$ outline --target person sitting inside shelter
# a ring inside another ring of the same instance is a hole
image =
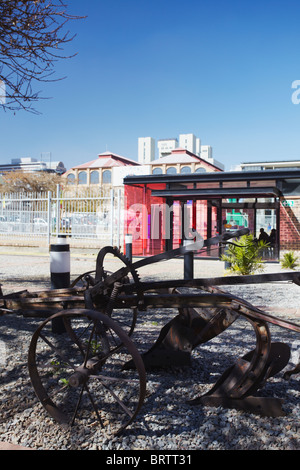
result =
[[[259,239],[257,240],[262,241],[266,243],[269,243],[269,235],[265,232],[263,228],[261,228],[260,231]],[[262,250],[262,255],[264,258],[269,257],[269,252],[268,248],[264,247]]]
[[[269,242],[269,237],[267,233],[265,232],[263,228],[261,228],[260,231],[259,240],[258,238],[259,242],[261,240],[267,242]]]
[[[276,240],[276,230],[273,228],[271,231],[269,238],[269,243],[270,241],[271,246],[275,246]]]
[[[270,255],[273,256],[275,255],[276,249],[275,251],[276,243],[276,230],[273,228],[271,231],[269,238],[270,248]]]

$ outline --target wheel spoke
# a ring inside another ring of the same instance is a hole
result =
[[[40,338],[57,354],[60,358],[74,370],[75,370],[75,368],[74,364],[70,363],[69,359],[60,349],[53,345],[53,343],[49,340],[42,334],[40,334]]]
[[[77,412],[82,398],[84,387],[82,386],[79,396],[78,401],[77,401],[73,416],[71,422],[71,427],[74,424],[76,416],[77,416]]]
[[[96,327],[96,325],[94,324],[89,338],[87,347],[84,360],[84,366],[85,368],[88,359],[91,345],[92,339],[94,335]]]
[[[99,411],[91,394],[87,385],[85,383],[84,387],[87,393],[92,404],[93,408],[95,412],[99,422],[102,428],[104,427],[101,417],[99,413]]]
[[[109,391],[109,392],[112,396],[131,419],[133,416],[133,414],[129,408],[124,404],[110,387],[103,382],[102,383],[103,387],[107,390]]]
[[[98,375],[90,375],[90,378],[93,379],[97,379],[101,381],[124,383],[129,383],[138,384],[139,382],[139,380],[138,379],[134,379],[118,378],[100,374]]]

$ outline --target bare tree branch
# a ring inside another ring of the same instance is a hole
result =
[[[57,174],[53,173],[49,173],[42,171],[31,173],[25,173],[21,171],[10,171],[12,172],[7,172],[2,175],[2,179],[0,182],[0,193],[23,192],[41,192],[50,190],[55,192],[56,188],[56,185],[62,182],[61,176]]]
[[[36,83],[62,80],[65,77],[55,78],[55,64],[58,60],[70,58],[77,54],[69,55],[63,55],[64,47],[74,39],[75,35],[71,35],[69,30],[65,30],[67,24],[72,20],[86,18],[72,15],[67,12],[67,4],[62,0],[0,0],[0,106],[5,110],[17,110],[22,109],[33,112],[37,112],[31,105],[42,98],[39,91],[35,91]]]

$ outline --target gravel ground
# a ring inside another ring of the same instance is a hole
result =
[[[105,433],[88,418],[83,425],[76,424],[68,429],[57,424],[47,415],[35,395],[28,376],[27,361],[28,347],[33,333],[41,320],[14,315],[5,315],[0,319],[0,441],[16,444],[36,450],[151,450],[155,451],[228,450],[300,450],[300,399],[299,375],[292,376],[289,381],[283,379],[283,371],[269,380],[265,386],[257,395],[278,397],[284,399],[283,409],[287,415],[277,418],[268,418],[232,409],[191,406],[187,401],[208,391],[214,384],[222,372],[247,352],[253,349],[255,342],[253,330],[249,323],[241,318],[223,333],[193,351],[191,365],[187,367],[153,370],[147,373],[147,396],[138,417],[121,435],[116,436]],[[297,310],[300,304],[300,288],[294,284],[283,282],[264,285],[223,288],[258,306],[267,306],[270,312],[300,324]],[[47,256],[19,256],[0,254],[1,266],[1,276],[4,293],[28,288],[32,290],[49,288],[49,265]],[[140,352],[146,351],[156,339],[162,326],[174,316],[174,312],[146,311],[139,317],[137,327],[132,338]],[[285,341],[292,349],[291,359],[286,369],[291,369],[299,359],[300,339],[299,334],[270,324],[273,341]],[[182,261],[171,260],[170,264],[150,269],[142,279],[182,278]],[[95,267],[95,258],[78,255],[72,259],[72,278]],[[223,264],[218,262],[197,262],[196,276],[201,271],[207,276],[223,273]],[[278,265],[268,267],[270,272],[281,271]],[[116,268],[115,260],[110,260],[109,270]]]

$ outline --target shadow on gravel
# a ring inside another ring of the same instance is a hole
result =
[[[215,383],[221,374],[239,358],[255,347],[255,337],[252,329],[247,322],[239,319],[227,330],[209,342],[197,347],[193,352],[190,367],[159,369],[147,371],[147,397],[136,421],[119,436],[99,439],[103,446],[111,442],[112,449],[123,447],[143,450],[143,436],[147,436],[147,449],[173,449],[176,440],[176,449],[186,450],[211,448],[213,441],[216,448],[227,449],[245,449],[245,444],[250,449],[268,448],[268,436],[278,435],[278,445],[280,449],[280,435],[285,427],[290,425],[295,407],[299,406],[299,376],[292,377],[289,381],[282,380],[283,371],[267,382],[263,389],[255,394],[263,396],[275,396],[284,399],[284,408],[288,418],[271,418],[260,420],[256,415],[225,409],[217,409],[199,406],[192,407],[186,402],[208,391]],[[6,344],[6,365],[1,369],[0,402],[0,422],[5,428],[5,423],[19,418],[25,410],[36,408],[39,403],[31,386],[27,368],[27,354],[31,337],[41,320],[12,315],[7,315],[0,319],[0,340]],[[161,327],[168,322],[168,315],[152,311],[144,312],[138,319],[137,326],[132,338],[141,353],[147,351],[157,338]],[[270,328],[273,341],[281,341],[291,344],[297,336],[292,332],[272,325]],[[69,449],[77,447],[82,431],[79,424],[65,434]],[[94,441],[101,434],[101,430],[85,428],[86,441]],[[40,424],[35,425],[42,427],[46,414],[42,411],[40,417]],[[159,446],[157,437],[162,437],[163,448]],[[258,431],[265,431],[266,439]],[[172,319],[174,313],[168,312]]]

